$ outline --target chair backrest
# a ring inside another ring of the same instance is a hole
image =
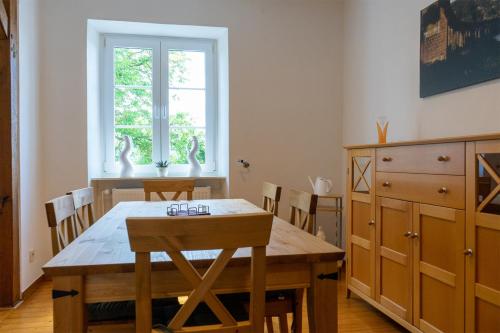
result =
[[[317,195],[306,192],[291,189],[290,192],[290,213],[289,222],[303,230],[308,232],[312,234],[314,232],[314,228],[318,198]]]
[[[70,194],[65,196],[59,197],[45,203],[45,207],[47,216],[48,224],[51,229],[51,233],[53,254],[55,255],[63,249],[79,235],[78,229],[76,228],[75,213],[73,198]]]
[[[77,228],[80,228],[80,233],[84,231],[94,223],[93,202],[94,202],[93,191],[93,187],[84,188],[75,190],[68,193],[67,194],[72,196],[73,198]]]
[[[192,285],[193,289],[186,301],[167,326],[174,332],[184,332],[183,327],[199,303],[204,301],[219,320],[221,324],[200,326],[200,331],[191,326],[189,332],[227,332],[263,332],[264,326],[265,282],[265,266],[266,246],[269,242],[273,216],[270,212],[261,213],[220,216],[193,216],[150,218],[127,218],[126,222],[131,249],[136,253],[135,273],[136,277],[136,333],[151,332],[151,269],[150,252],[165,251],[181,273]],[[216,296],[212,289],[214,283],[238,248],[252,247],[250,314],[249,321],[237,322]],[[201,275],[180,251],[210,250],[223,249],[205,274]]]
[[[182,192],[186,192],[187,196],[187,200],[192,200],[192,194],[194,190],[195,183],[193,179],[186,180],[156,180],[144,181],[145,201],[151,201],[151,193],[155,193],[159,196],[161,200],[165,201],[170,200],[178,200]],[[164,193],[174,193],[171,199],[167,199]]]
[[[272,183],[264,182],[262,192],[263,198],[263,202],[262,207],[263,209],[272,213],[276,216],[278,216],[278,207],[281,196],[282,187]]]

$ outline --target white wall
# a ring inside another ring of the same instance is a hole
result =
[[[344,169],[342,144],[376,142],[375,119],[384,114],[390,122],[389,141],[491,132],[500,130],[500,84],[498,80],[423,99],[419,99],[419,40],[420,10],[435,0],[338,0],[211,0],[107,0],[65,0],[21,0],[20,66],[21,103],[21,260],[23,289],[40,274],[40,267],[50,256],[50,242],[43,209],[43,202],[70,189],[87,185],[88,180],[87,145],[87,104],[86,58],[87,18],[192,25],[224,26],[229,28],[230,195],[260,203],[260,185],[265,179],[284,185],[285,191],[280,216],[287,216],[287,188],[310,189],[305,176],[321,175],[333,178],[335,191],[343,191]],[[240,157],[249,160],[252,168],[244,170],[233,162]],[[27,253],[31,247],[37,251],[37,261],[29,265]],[[328,224],[325,216],[319,223]]]
[[[41,139],[39,99],[39,87],[41,83],[39,73],[39,59],[36,55],[39,46],[38,37],[38,0],[21,0],[19,4],[20,22],[19,41],[20,125],[20,245],[21,286],[22,291],[41,275],[39,268],[51,254],[50,242],[41,193],[44,184],[43,179],[43,157]],[[28,254],[31,249],[36,253],[34,262],[30,263]]]
[[[40,272],[40,264],[48,259],[50,250],[45,218],[40,211],[44,200],[63,194],[70,189],[88,185],[87,145],[86,48],[87,19],[101,19],[176,24],[223,26],[229,28],[229,39],[230,193],[232,197],[243,197],[260,204],[260,190],[263,179],[279,183],[286,187],[280,216],[287,216],[287,188],[310,189],[306,176],[322,175],[334,179],[335,185],[339,189],[341,145],[341,102],[343,2],[333,0],[149,0],[145,1],[127,0],[64,0],[45,0],[39,3],[39,21],[34,32],[25,32],[25,39],[38,37],[36,46],[27,52],[25,66],[37,62],[39,79],[28,88],[21,88],[26,99],[32,99],[39,116],[39,127],[34,130],[43,138],[39,158],[33,160],[42,161],[42,179],[40,197],[33,199],[29,210],[36,227],[24,229],[22,243],[27,247],[31,240],[23,238],[34,230],[39,230],[44,242],[37,243],[41,250],[40,261],[23,269],[23,287]],[[243,171],[235,162],[239,157],[249,160],[252,167]],[[34,136],[25,139],[35,144]],[[22,0],[34,5],[35,0]],[[36,8],[31,8],[25,12],[33,13]]]
[[[390,141],[486,133],[500,131],[500,79],[423,99],[419,98],[419,47],[420,11],[435,0],[413,0],[409,1],[393,0],[349,0],[345,2],[344,49],[343,144],[372,143],[377,141],[375,125],[377,116],[386,115],[390,123],[388,137]]]

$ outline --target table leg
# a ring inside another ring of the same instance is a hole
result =
[[[336,262],[320,263],[312,264],[311,274],[312,272],[310,288],[307,290],[309,329],[310,333],[336,333],[338,330],[337,307],[337,283],[336,279],[337,275],[337,266]]]
[[[58,276],[53,278],[53,311],[54,333],[82,333],[86,331],[85,324],[85,311],[83,299],[83,276]]]

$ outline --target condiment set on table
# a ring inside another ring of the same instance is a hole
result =
[[[194,206],[190,207],[189,207],[188,203],[181,203],[177,204],[173,204],[167,207],[167,215],[170,216],[192,216],[211,215],[209,206],[200,204],[195,207]]]

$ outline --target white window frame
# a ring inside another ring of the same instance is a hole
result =
[[[206,139],[205,162],[202,166],[203,172],[209,174],[217,172],[216,156],[217,142],[218,79],[217,74],[216,41],[210,39],[124,35],[118,34],[102,34],[101,53],[103,66],[101,71],[102,93],[102,111],[104,146],[104,173],[115,173],[120,171],[120,164],[115,161],[114,132],[114,47],[128,47],[149,48],[153,50],[153,84],[152,88],[153,102],[153,149],[152,153],[153,165],[136,165],[135,170],[140,173],[151,173],[155,172],[154,162],[169,159],[169,116],[168,50],[201,51],[205,53],[205,86],[206,98],[205,102],[206,122],[205,127]],[[173,174],[188,171],[189,165],[185,164],[179,164],[168,167]]]

